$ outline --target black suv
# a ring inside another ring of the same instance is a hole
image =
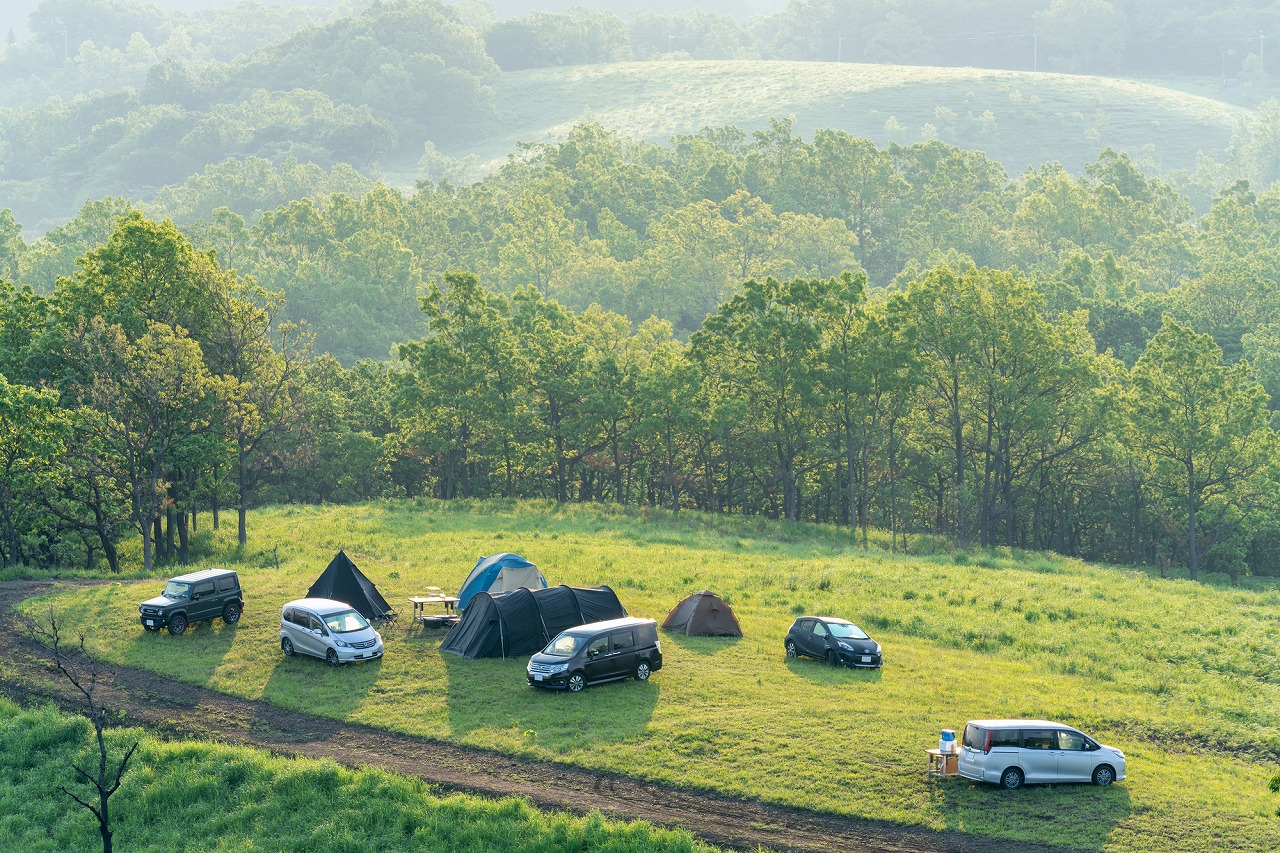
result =
[[[579,693],[586,685],[632,677],[643,682],[662,667],[661,645],[656,632],[657,626],[655,620],[638,618],[621,618],[613,620],[586,624],[566,630],[553,639],[541,652],[533,655],[527,666],[527,684]]]
[[[158,631],[165,626],[172,635],[182,635],[191,622],[221,617],[228,624],[238,622],[243,609],[243,599],[236,571],[221,569],[208,569],[169,579],[161,595],[142,603],[139,608],[142,625],[148,631]]]

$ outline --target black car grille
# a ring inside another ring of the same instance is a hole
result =
[[[158,608],[150,607],[141,607],[141,614],[144,616],[150,616],[154,617],[160,615],[162,611]]]

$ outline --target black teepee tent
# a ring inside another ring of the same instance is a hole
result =
[[[339,551],[324,571],[308,590],[307,598],[325,598],[339,601],[349,604],[368,619],[385,619],[392,615],[391,607],[380,594],[372,582],[365,577],[343,551]]]

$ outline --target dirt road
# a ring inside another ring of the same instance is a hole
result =
[[[1069,853],[1067,849],[978,839],[956,833],[940,833],[673,788],[622,776],[533,761],[423,738],[405,736],[292,711],[199,688],[140,669],[117,666],[113,679],[98,688],[97,699],[106,707],[124,712],[127,721],[163,737],[196,737],[268,749],[281,754],[328,758],[351,767],[376,766],[426,780],[444,789],[490,796],[522,796],[540,807],[584,814],[596,809],[609,817],[683,827],[707,842],[729,848],[751,850],[761,847],[782,851],[868,851],[872,853],[925,853],[987,851],[994,853]],[[11,609],[16,602],[49,589],[48,582],[0,582],[0,691],[24,705],[49,700],[76,712],[82,707],[69,684],[50,666],[46,650],[24,638],[12,623]]]

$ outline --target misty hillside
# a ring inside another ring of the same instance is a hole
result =
[[[166,187],[187,187],[261,159],[294,176],[279,187],[224,201],[247,218],[298,196],[353,189],[377,177],[407,188],[422,179],[474,180],[506,160],[522,142],[557,141],[576,124],[598,123],[650,142],[730,124],[751,132],[787,118],[801,134],[831,127],[887,145],[936,140],[983,152],[1011,173],[1054,161],[1076,171],[1108,147],[1127,152],[1145,170],[1185,174],[1180,185],[1202,209],[1231,177],[1212,167],[1242,151],[1256,117],[1234,89],[1216,92],[1195,80],[1172,86],[1062,73],[840,62],[784,61],[778,57],[816,58],[827,48],[777,29],[804,4],[747,26],[705,11],[665,16],[639,12],[626,26],[609,10],[536,15],[503,24],[471,7],[405,0],[315,6],[257,5],[173,10],[116,0],[47,0],[32,14],[33,37],[6,47],[0,66],[0,196],[31,237],[67,220],[86,201],[112,195],[151,203]],[[1233,164],[1231,170],[1264,185],[1275,179],[1267,163]],[[870,52],[851,37],[841,47],[847,60]],[[1044,67],[1065,63],[1046,48]]]

